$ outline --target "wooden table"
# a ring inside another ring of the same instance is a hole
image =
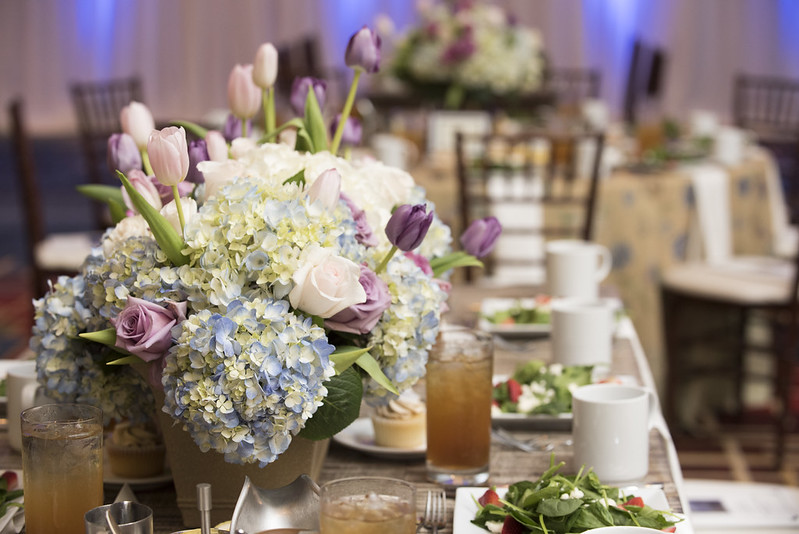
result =
[[[427,482],[424,459],[400,460],[385,459],[364,454],[332,442],[320,479],[320,483],[339,478],[363,475],[394,477],[414,483],[417,487],[417,510],[422,513],[427,490],[438,488],[435,484]],[[493,440],[490,464],[490,485],[506,485],[525,479],[535,479],[550,466],[550,452],[523,452]],[[685,507],[680,498],[681,475],[668,431],[664,423],[650,433],[650,468],[644,483],[661,484],[673,511],[681,512]],[[616,374],[632,375],[642,384],[650,387],[654,384],[641,347],[630,320],[623,319],[614,343],[614,357],[611,371]],[[186,528],[182,523],[171,484],[154,488],[133,488],[138,500],[154,509],[155,534],[167,534]],[[507,345],[498,342],[495,353],[495,373],[508,373],[520,362],[533,358],[548,360],[550,356],[550,342],[547,336],[525,344],[525,351],[509,349]],[[475,304],[486,294],[497,294],[493,289],[456,288],[449,303],[453,307],[447,316],[448,322],[471,323],[475,316]],[[571,447],[568,443],[570,432],[535,432],[529,431],[513,431],[522,439],[533,438],[554,445],[554,460],[566,462],[565,473],[573,472]],[[7,433],[4,428],[0,432],[0,466],[7,469],[21,469],[21,456],[8,447]],[[452,523],[455,500],[452,491],[448,496],[448,526],[438,532],[444,534],[452,533]],[[505,289],[507,294],[522,295],[536,292],[533,288]],[[105,502],[112,502],[119,488],[106,488]]]

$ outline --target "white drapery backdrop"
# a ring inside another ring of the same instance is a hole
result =
[[[415,19],[413,1],[384,0],[3,0],[0,6],[0,99],[4,104],[18,95],[25,99],[31,129],[35,134],[75,132],[76,123],[68,92],[70,82],[139,75],[143,79],[145,100],[158,119],[199,119],[210,109],[226,107],[226,81],[233,64],[251,62],[258,44],[269,41],[281,46],[308,34],[320,36],[325,65],[341,67],[347,38],[363,24],[372,25],[377,14],[389,14],[400,31]],[[550,60],[554,67],[589,67],[601,70],[602,96],[619,114],[633,39],[637,36],[662,47],[668,55],[661,112],[675,118],[685,117],[692,108],[716,111],[724,120],[730,116],[733,76],[740,72],[799,78],[799,2],[792,0],[506,0],[496,2],[514,12],[520,23],[540,29]],[[5,133],[8,123],[4,112],[0,124]]]

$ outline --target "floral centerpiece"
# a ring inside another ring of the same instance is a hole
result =
[[[323,117],[324,82],[308,79],[297,81],[291,101],[303,103],[302,115],[276,127],[273,91],[278,56],[271,43],[260,47],[253,65],[234,67],[227,85],[232,118],[224,133],[183,122],[158,131],[146,106],[133,102],[121,112],[124,132],[109,138],[109,160],[118,173],[123,187],[85,186],[84,193],[107,202],[117,221],[86,260],[79,276],[61,277],[35,305],[35,324],[30,345],[37,355],[38,379],[55,400],[100,405],[107,420],[142,419],[158,408],[184,427],[201,450],[221,452],[228,462],[268,464],[278,458],[298,434],[312,440],[328,438],[356,419],[363,398],[374,404],[385,403],[423,377],[428,351],[436,338],[448,291],[447,274],[455,266],[480,264],[469,251],[482,255],[489,251],[501,229],[495,219],[478,220],[463,236],[464,251],[452,252],[450,229],[436,217],[432,206],[409,174],[373,160],[354,161],[336,155],[357,131],[349,114],[361,73],[378,71],[381,40],[366,26],[350,39],[345,62],[355,70],[354,82],[342,111],[329,130]],[[256,138],[250,123],[263,105],[265,130]],[[163,389],[164,406],[154,406],[152,388]]]
[[[500,96],[516,96],[537,91],[543,83],[546,64],[540,36],[536,30],[519,25],[498,6],[480,0],[455,0],[442,3],[418,2],[420,22],[401,36],[395,44],[390,70],[392,74],[421,92],[435,95],[443,93],[446,104],[456,108],[468,98],[483,100]]]

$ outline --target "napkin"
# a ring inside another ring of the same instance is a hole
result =
[[[777,255],[785,257],[791,257],[795,255],[799,246],[799,238],[796,227],[790,225],[783,188],[781,184],[779,171],[775,159],[762,147],[753,146],[748,148],[747,157],[763,162],[765,169],[766,186],[769,203],[772,229],[774,238],[774,250]]]
[[[10,507],[6,510],[6,514],[0,519],[0,534],[17,534],[22,531],[25,523],[24,512],[24,508]],[[11,502],[24,503],[24,496],[17,499]]]
[[[721,167],[710,164],[687,165],[684,169],[692,180],[698,220],[699,231],[701,235],[705,259],[709,263],[719,263],[730,257],[732,252],[730,203],[729,190],[729,176]]]

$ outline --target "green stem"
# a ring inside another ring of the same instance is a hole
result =
[[[344,151],[344,158],[347,160],[351,160],[352,158],[352,148],[349,146],[345,146]]]
[[[337,153],[341,140],[346,122],[350,114],[355,98],[357,87],[362,70],[357,68],[354,72],[353,80],[348,93],[334,137],[330,148],[330,152],[335,155]]]
[[[246,139],[247,137],[248,132],[247,131],[247,120],[245,119],[241,119],[242,123],[242,137]]]
[[[154,175],[154,172],[151,166],[148,154],[146,148],[141,151],[142,160],[145,172],[149,176]]]
[[[385,268],[390,260],[399,248],[394,245],[386,255],[378,266],[375,270],[375,274],[381,273]]]
[[[178,215],[181,229],[181,236],[184,232],[185,221],[184,220],[184,216],[180,199],[178,187],[177,185],[173,185],[172,190],[176,205]]]
[[[265,124],[266,134],[270,133],[275,129],[276,125],[275,103],[274,88],[270,88],[263,91],[263,104],[265,119]]]

